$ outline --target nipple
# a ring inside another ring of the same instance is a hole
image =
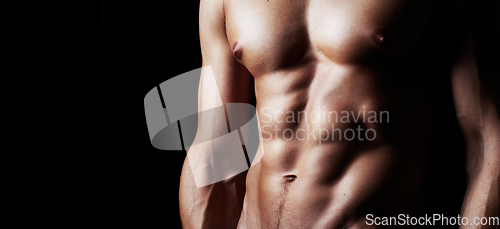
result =
[[[237,59],[239,60],[241,57],[242,53],[242,49],[241,45],[237,42],[236,41],[233,45],[232,50],[233,56]]]
[[[378,45],[384,47],[388,46],[391,42],[391,37],[389,36],[387,31],[383,29],[378,29],[374,31],[371,36],[373,42]]]

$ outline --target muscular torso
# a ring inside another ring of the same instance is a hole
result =
[[[431,97],[428,92],[432,90],[426,59],[425,32],[433,5],[430,1],[405,0],[341,1],[323,0],[260,0],[256,1],[233,0],[224,2],[227,39],[237,60],[254,76],[261,143],[257,156],[248,173],[244,206],[238,226],[242,228],[357,228],[365,225],[365,214],[389,216],[401,213],[419,214],[423,168],[427,153]]]

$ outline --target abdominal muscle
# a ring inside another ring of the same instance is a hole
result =
[[[382,81],[373,70],[357,67],[337,66],[319,61],[313,62],[293,71],[284,71],[256,78],[257,111],[261,141],[257,155],[247,175],[247,189],[238,228],[351,228],[366,227],[366,214],[379,214],[385,216],[397,213],[407,213],[418,208],[418,189],[414,188],[419,179],[407,180],[408,177],[421,177],[422,149],[410,142],[419,142],[418,137],[392,133],[395,129],[390,126],[390,116],[380,119],[381,111],[388,111],[390,115],[392,105],[387,94],[377,82]],[[396,142],[410,143],[401,148]],[[377,118],[373,119],[374,112],[368,115],[369,110],[377,113]],[[349,112],[348,123],[343,112]],[[328,117],[319,118],[318,113]]]
[[[332,166],[324,166],[330,161],[335,162],[334,155],[336,151],[335,146],[327,146],[319,149],[311,149],[305,153],[311,154],[311,158],[297,160],[298,166],[293,170],[284,172],[271,161],[265,155],[260,162],[251,168],[247,176],[247,191],[239,227],[244,228],[334,228],[363,223],[364,217],[363,212],[358,211],[372,201],[380,196],[378,192],[386,188],[386,185],[391,185],[391,173],[395,171],[392,165],[394,159],[390,147],[382,147],[364,152],[338,169]]]

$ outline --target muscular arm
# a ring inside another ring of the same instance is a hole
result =
[[[497,217],[500,215],[499,208],[499,191],[500,155],[500,117],[498,108],[495,104],[499,102],[498,98],[492,93],[486,89],[485,85],[491,82],[490,77],[499,77],[496,75],[481,75],[481,78],[478,74],[472,39],[468,38],[462,51],[461,57],[455,66],[452,73],[452,86],[457,115],[461,127],[465,138],[467,150],[466,156],[468,177],[468,182],[467,189],[462,208],[462,216],[469,218],[469,223],[473,223],[474,217]],[[460,228],[486,228],[486,226],[475,225],[465,225]],[[493,228],[498,228],[498,226],[489,225]]]
[[[179,202],[181,218],[184,228],[236,228],[240,216],[245,190],[246,171],[237,175],[219,182],[200,187],[196,186],[195,177],[202,177],[209,173],[206,166],[213,166],[211,153],[213,145],[207,144],[190,148],[184,164],[181,177]],[[203,61],[203,66],[210,66],[213,74],[208,71],[202,71],[199,90],[199,109],[204,110],[211,107],[220,102],[224,105],[228,103],[251,103],[254,94],[252,77],[246,69],[234,59],[226,37],[222,0],[202,0],[200,4],[200,15],[199,19],[200,37]],[[222,132],[228,133],[225,113],[212,113],[208,115],[204,115],[200,112],[198,119],[198,129],[195,142],[201,139],[212,139],[220,136]],[[216,100],[220,95],[220,101]]]

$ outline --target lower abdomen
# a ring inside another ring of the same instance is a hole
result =
[[[346,145],[332,144],[312,147],[306,146],[301,146],[296,142],[289,142],[285,144],[278,142],[270,141],[264,143],[262,147],[265,151],[261,160],[250,169],[247,179],[247,194],[245,198],[245,208],[242,214],[245,221],[259,222],[261,228],[295,228],[299,225],[305,228],[334,228],[352,224],[357,224],[373,209],[394,208],[388,206],[400,204],[409,196],[416,195],[416,190],[409,192],[403,189],[409,185],[401,183],[401,178],[404,174],[409,172],[403,157],[398,156],[395,148],[389,145],[359,148],[353,145]],[[287,158],[287,152],[293,158]]]

